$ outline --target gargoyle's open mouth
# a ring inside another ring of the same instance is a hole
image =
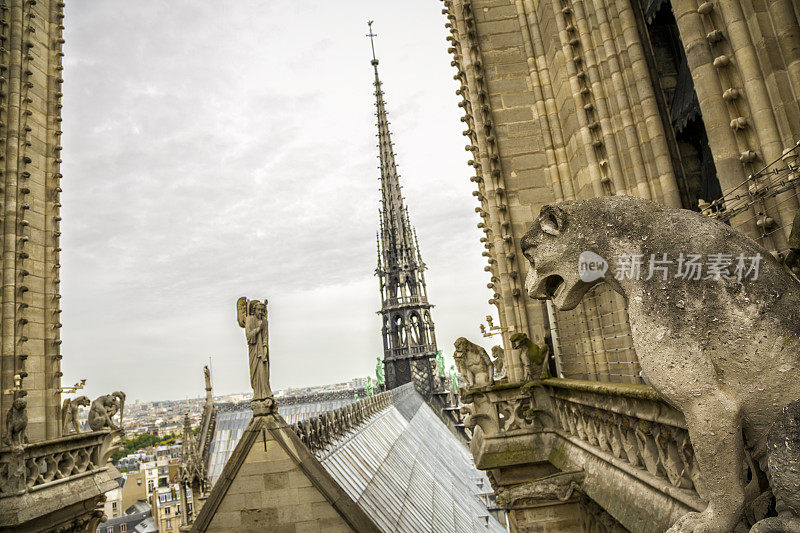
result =
[[[546,295],[551,299],[557,296],[563,290],[565,285],[564,280],[561,276],[555,274],[548,276],[545,280],[545,287],[544,287]]]

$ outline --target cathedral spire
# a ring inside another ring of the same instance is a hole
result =
[[[372,30],[372,20],[369,24],[370,32],[366,35],[370,38],[373,57],[371,61],[374,71],[374,78],[378,139],[382,200],[381,221],[381,246],[383,254],[383,263],[385,267],[401,263],[416,262],[411,252],[413,248],[413,237],[410,227],[407,210],[404,205],[393,145],[389,128],[388,115],[378,71],[379,62],[375,56],[374,39],[377,35]]]
[[[383,92],[378,70],[379,62],[375,54],[374,41],[375,34],[369,21],[369,34],[373,54],[371,62],[374,72],[375,101],[378,133],[378,155],[380,162],[381,200],[378,239],[378,265],[376,272],[380,279],[382,307],[380,312],[383,320],[384,360],[387,388],[391,389],[412,381],[419,392],[428,398],[439,389],[436,379],[436,343],[430,311],[432,306],[428,303],[423,272],[424,268],[419,251],[419,247],[402,194]]]

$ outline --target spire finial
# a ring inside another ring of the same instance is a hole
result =
[[[368,21],[369,33],[365,35],[370,38],[373,57],[372,64],[377,66],[378,62],[376,58],[374,46],[374,39],[372,39],[378,35],[374,34],[372,30],[372,24],[375,22],[372,20]]]

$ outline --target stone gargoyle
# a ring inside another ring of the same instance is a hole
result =
[[[458,369],[459,374],[465,379],[469,387],[480,387],[494,384],[494,366],[492,361],[485,350],[481,347],[471,342],[463,337],[459,337],[454,344],[455,348],[454,359]]]
[[[530,340],[524,332],[519,332],[512,335],[509,339],[514,350],[518,352],[518,356],[522,366],[525,380],[536,380],[542,378],[546,360],[549,353],[549,348],[545,343],[540,347],[539,345]]]
[[[494,381],[498,383],[507,382],[508,378],[505,366],[505,356],[503,348],[498,345],[492,347],[492,351],[494,372]]]
[[[573,310],[592,287],[603,281],[626,299],[634,346],[645,378],[665,400],[683,413],[698,464],[707,487],[709,503],[703,512],[685,514],[669,532],[723,533],[733,531],[745,508],[745,441],[758,466],[774,479],[784,475],[774,467],[800,469],[799,444],[793,443],[767,449],[767,437],[774,423],[790,416],[784,409],[799,410],[800,388],[800,283],[768,251],[727,225],[694,212],[666,207],[649,201],[621,196],[546,205],[521,242],[522,250],[531,265],[526,281],[526,290],[533,299],[551,299],[558,310]],[[771,488],[786,531],[800,531],[800,487],[773,482]],[[635,267],[638,260],[645,261],[639,273]],[[799,438],[796,432],[785,436],[787,440]],[[757,526],[752,531],[778,531]],[[697,264],[705,267],[698,275]]]
[[[122,422],[125,396],[124,393],[118,391],[111,394],[100,396],[92,402],[88,415],[88,423],[91,430],[96,431],[104,429],[118,430],[121,428],[113,422],[113,418],[119,411],[120,415],[120,426]]]
[[[73,399],[68,398],[63,401],[61,414],[62,418],[62,434],[65,435],[72,433],[80,433],[79,412],[79,407],[82,406],[86,407],[90,406],[91,402],[89,398],[85,396],[80,396]]]
[[[27,403],[23,393],[14,399],[11,406],[6,415],[6,430],[3,439],[4,443],[10,446],[21,449],[23,445],[28,444],[28,439],[26,431],[28,422],[28,417],[26,409]]]

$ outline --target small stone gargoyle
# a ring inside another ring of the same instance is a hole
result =
[[[97,431],[105,429],[119,430],[122,429],[113,422],[113,418],[119,411],[120,415],[120,425],[122,424],[122,420],[125,397],[123,392],[118,391],[111,394],[100,396],[92,402],[88,416],[88,422],[89,426],[93,431]]]
[[[494,372],[494,379],[495,383],[501,383],[508,382],[508,377],[505,368],[505,356],[503,348],[497,344],[496,346],[492,347],[492,351]]]
[[[62,435],[66,435],[72,433],[80,433],[80,425],[78,417],[79,407],[82,406],[86,407],[90,406],[91,402],[89,398],[85,396],[80,396],[73,399],[68,398],[64,400],[61,411],[62,421]]]
[[[537,380],[542,378],[545,365],[549,351],[549,347],[545,344],[541,347],[537,344],[531,341],[525,333],[520,332],[512,335],[509,339],[512,345],[512,348],[518,352],[518,356],[522,366],[524,375],[524,381]]]
[[[28,418],[26,410],[27,402],[24,397],[24,392],[18,393],[6,415],[6,430],[3,439],[5,444],[14,448],[22,449],[23,445],[28,443],[28,439],[26,431],[28,422]]]
[[[454,357],[459,373],[466,381],[468,387],[480,387],[492,385],[494,382],[494,366],[485,349],[471,342],[464,337],[460,337],[454,342],[455,350]]]

